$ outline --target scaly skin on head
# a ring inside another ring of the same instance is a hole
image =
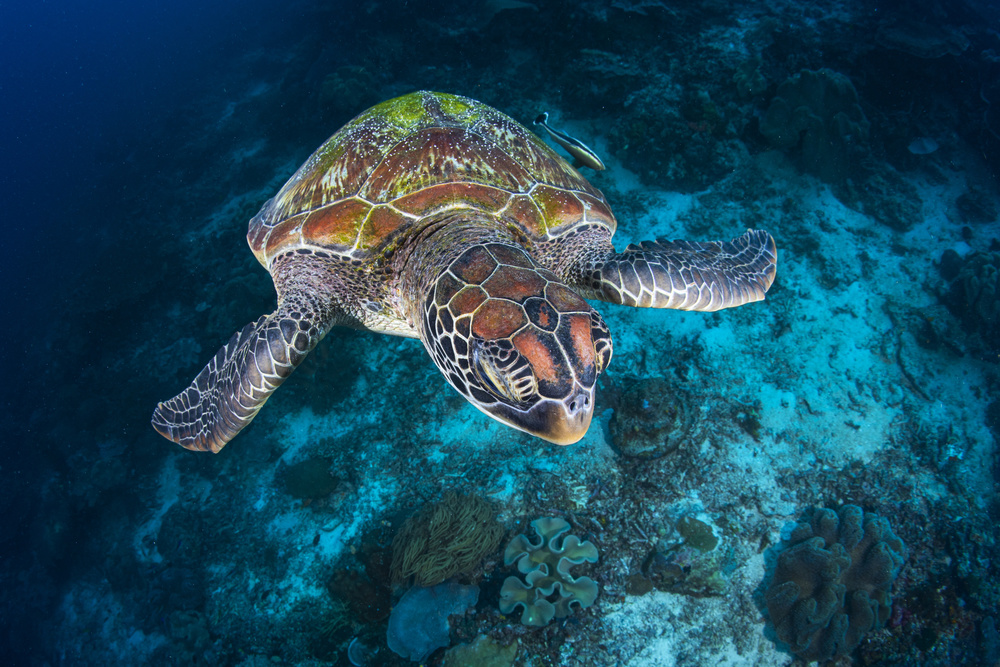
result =
[[[612,346],[610,335],[599,314],[548,270],[535,263],[507,230],[472,210],[425,228],[398,258],[403,308],[432,358],[451,385],[479,409],[502,422],[557,444],[572,444],[585,434],[593,415],[595,381],[611,360]]]

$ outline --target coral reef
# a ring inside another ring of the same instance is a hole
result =
[[[608,144],[618,157],[644,180],[668,188],[688,192],[701,190],[731,174],[745,159],[747,154],[744,146],[730,131],[722,110],[706,90],[684,92],[670,81],[658,81],[652,85],[630,94],[625,102],[626,111],[616,121],[610,130]]]
[[[803,70],[781,84],[760,124],[760,131],[774,147],[784,150],[799,148],[803,170],[831,183],[840,183],[847,177],[854,153],[868,142],[870,124],[860,106],[857,92],[849,79],[840,73],[825,68],[817,71]]]
[[[358,667],[373,664],[373,657],[377,654],[377,650],[363,643],[359,637],[353,637],[349,644],[347,651],[347,656],[350,664]]]
[[[379,101],[377,82],[375,78],[365,67],[349,65],[339,67],[324,78],[320,87],[320,102],[335,118],[349,117],[358,111],[367,107]]]
[[[787,644],[792,653],[805,660],[824,660],[849,654],[869,631],[883,627],[889,618],[891,609],[891,588],[905,558],[903,542],[893,534],[887,520],[853,505],[844,505],[838,512],[828,509],[816,509],[804,522],[797,524],[780,552],[766,592],[766,607],[779,639]]]
[[[390,590],[386,587],[375,584],[366,573],[344,568],[335,571],[326,583],[327,588],[334,600],[342,605],[349,618],[365,624],[378,622],[389,615],[391,604]]]
[[[656,458],[674,451],[689,438],[693,427],[693,419],[696,414],[691,408],[689,398],[684,392],[663,377],[638,379],[622,392],[609,426],[615,448],[626,457],[646,460]]]
[[[593,604],[598,594],[598,584],[587,576],[574,578],[570,572],[570,567],[586,562],[595,563],[599,559],[596,547],[589,541],[582,542],[574,535],[565,535],[571,526],[561,518],[541,518],[530,522],[541,541],[535,544],[522,534],[514,538],[505,550],[504,562],[508,566],[516,563],[519,571],[525,575],[526,584],[514,575],[506,579],[501,590],[500,609],[505,614],[512,613],[520,604],[525,608],[520,621],[523,625],[545,626],[554,618],[563,618],[570,614],[574,603],[585,609]]]
[[[388,646],[393,652],[412,661],[421,661],[434,650],[449,645],[449,615],[462,614],[476,605],[480,589],[475,586],[465,586],[455,583],[442,583],[432,587],[414,587],[408,590],[393,608],[389,621],[387,635]]]
[[[496,520],[496,511],[490,503],[476,496],[447,492],[439,502],[426,505],[404,522],[392,542],[391,578],[396,584],[404,583],[412,577],[417,586],[433,586],[457,574],[470,570],[486,555],[498,548],[504,530]]]
[[[995,361],[1000,350],[1000,251],[987,253],[974,253],[965,258],[944,299],[948,308],[962,323],[964,328],[975,338],[974,345],[984,358]]]
[[[963,222],[974,224],[988,223],[997,219],[998,213],[997,205],[989,193],[975,187],[970,187],[969,190],[960,195],[956,200],[956,208]]]
[[[725,594],[729,586],[728,576],[737,566],[730,549],[719,548],[720,540],[708,523],[694,516],[687,515],[681,517],[676,524],[674,534],[668,538],[659,540],[656,547],[647,558],[643,566],[643,574],[656,589],[698,597]]]
[[[886,23],[880,26],[876,36],[876,41],[881,47],[901,52],[924,60],[941,58],[946,55],[960,55],[970,46],[970,40],[961,30],[949,25],[944,25],[937,21],[920,21],[911,15],[902,20]]]
[[[847,180],[835,186],[836,196],[845,204],[870,216],[885,226],[898,231],[908,231],[922,219],[922,200],[916,188],[888,164],[881,164],[865,173],[863,178]]]
[[[630,91],[642,80],[643,70],[636,63],[625,60],[617,54],[590,48],[582,48],[579,54],[576,74],[587,84],[572,86],[564,92],[568,102],[578,108],[595,104],[605,104],[611,107],[620,105]]]
[[[210,633],[207,627],[207,620],[202,613],[195,611],[176,610],[170,614],[169,619],[170,635],[173,640],[171,647],[171,656],[176,664],[196,665],[213,664],[213,660],[211,654],[212,642]]]
[[[891,619],[837,665],[994,665],[1000,654],[1000,495],[1000,367],[986,298],[1000,248],[1000,65],[995,2],[872,3],[561,1],[496,13],[458,0],[365,1],[354,4],[310,2],[279,14],[244,11],[237,39],[199,39],[232,34],[231,16],[204,12],[180,33],[165,24],[150,36],[178,49],[173,76],[154,78],[155,99],[107,68],[87,68],[66,104],[29,104],[49,97],[3,91],[45,120],[43,141],[8,141],[25,159],[10,156],[8,299],[12,315],[2,422],[9,444],[3,472],[0,637],[7,665],[346,665],[370,646],[369,666],[414,664],[385,647],[392,596],[390,545],[405,517],[450,489],[491,500],[503,522],[526,519],[456,581],[481,585],[479,611],[450,619],[451,662],[470,663],[468,651],[517,646],[517,661],[540,665],[634,665],[660,662],[757,667],[800,663],[762,625],[761,560],[774,567],[779,531],[791,514],[817,501],[884,509],[909,552],[894,585]],[[607,159],[607,171],[584,174],[612,202],[622,245],[655,235],[716,239],[752,226],[775,234],[783,267],[763,305],[713,314],[604,308],[617,348],[587,439],[570,448],[548,447],[519,432],[501,433],[438,381],[416,341],[343,328],[332,331],[234,449],[207,460],[154,442],[145,416],[165,392],[183,387],[234,329],[273,304],[272,279],[245,249],[246,223],[323,138],[371,103],[420,88],[471,95],[527,125],[543,110]],[[538,542],[529,520],[558,515],[600,551],[600,565],[568,568],[594,578],[603,602],[535,628],[496,607],[505,578],[504,547],[519,532]],[[823,68],[849,76],[870,127],[867,140],[838,145],[854,157],[848,177],[830,188],[800,168],[804,144],[778,149],[758,130],[780,83]],[[307,503],[292,496],[285,466],[311,459],[333,493]],[[656,396],[658,376],[694,419],[684,442],[667,394]],[[66,76],[20,77],[35,87],[78,79],[74,65]],[[915,156],[907,147],[922,136],[939,142],[935,153]],[[424,662],[449,660],[443,647]],[[212,55],[181,53],[186,43]],[[20,137],[31,123],[10,122]]]
[[[753,58],[742,63],[738,66],[733,77],[733,81],[736,87],[739,97],[747,99],[755,98],[762,95],[767,87],[767,82],[760,70],[761,62],[759,58]]]
[[[148,589],[147,594],[151,605],[157,613],[168,613],[175,610],[180,611],[188,611],[201,609],[205,606],[206,596],[204,585],[203,576],[199,571],[189,567],[175,566],[167,566],[161,570],[151,573],[148,577]]]
[[[458,645],[450,649],[446,652],[442,663],[443,667],[510,667],[513,663],[518,651],[518,646],[516,642],[503,644],[485,635],[478,635],[471,643]]]

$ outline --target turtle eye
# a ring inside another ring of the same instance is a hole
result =
[[[528,402],[537,392],[537,382],[529,365],[516,350],[505,341],[493,341],[489,342],[478,340],[472,344],[472,368],[483,387],[495,395],[514,403],[521,404]]]
[[[603,319],[596,311],[591,311],[592,339],[594,343],[596,355],[597,374],[602,373],[609,365],[612,357],[613,351],[612,339],[608,328]]]

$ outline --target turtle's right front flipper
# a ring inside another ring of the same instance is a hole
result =
[[[188,388],[175,397],[158,405],[153,414],[152,425],[162,435],[188,449],[218,452],[251,421],[276,388],[280,386],[321,338],[321,330],[302,318],[302,313],[290,312],[286,308],[260,318],[233,335],[227,344],[217,352]]]
[[[270,396],[286,379],[335,324],[350,324],[335,302],[338,291],[344,289],[338,273],[341,264],[332,259],[294,252],[277,258],[270,270],[278,295],[278,309],[235,333],[207,364],[188,388],[170,400],[159,403],[153,414],[152,425],[162,435],[188,449],[217,452],[247,426]]]
[[[622,254],[611,252],[590,270],[590,287],[601,300],[630,306],[705,311],[713,311],[762,300],[773,282],[776,270],[777,252],[773,238],[766,231],[748,230],[745,234],[728,242],[698,242],[658,240],[629,246]]]

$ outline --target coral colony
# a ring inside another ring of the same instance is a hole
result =
[[[43,300],[52,326],[30,326],[32,346],[10,370],[5,431],[31,463],[4,460],[0,627],[14,665],[583,666],[997,665],[1000,660],[1000,501],[1000,10],[981,0],[897,3],[722,2],[307,2],[274,17],[263,39],[224,46],[132,132],[82,126],[107,155],[67,216],[88,230],[86,270]]]

